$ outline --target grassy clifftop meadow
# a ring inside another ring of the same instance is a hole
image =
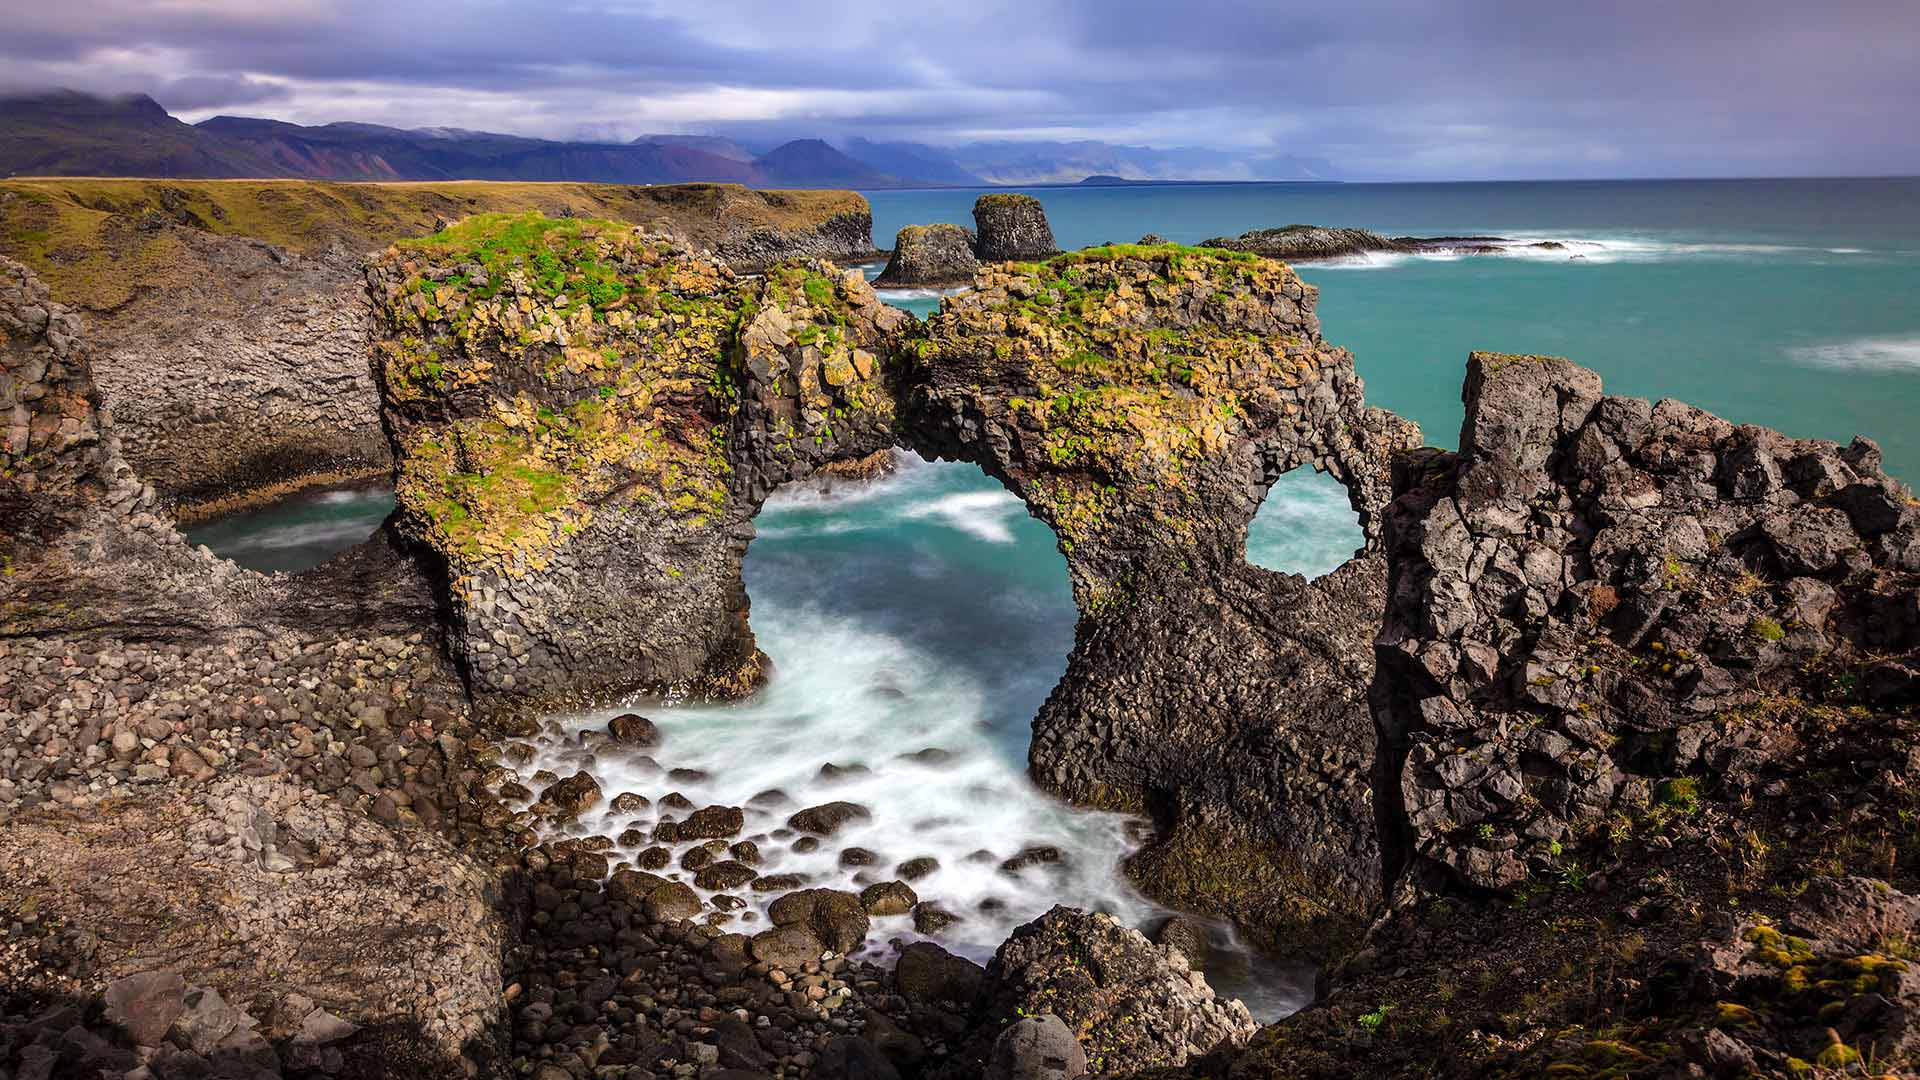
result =
[[[540,212],[552,217],[592,217],[670,229],[697,246],[718,246],[728,230],[791,230],[842,224],[866,230],[870,207],[857,192],[833,190],[755,190],[732,184],[637,185],[482,181],[339,183],[293,180],[176,180],[80,178],[21,178],[0,181],[0,252],[33,268],[60,302],[95,311],[112,311],[143,289],[184,285],[194,262],[181,256],[182,233],[164,226],[181,225],[213,234],[258,240],[306,256],[337,248],[356,253],[373,252],[404,238],[423,235],[474,214]]]

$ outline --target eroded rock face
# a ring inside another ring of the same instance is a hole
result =
[[[124,307],[93,319],[98,384],[124,435],[126,457],[140,475],[154,479],[164,497],[186,508],[217,507],[223,499],[270,492],[279,484],[382,473],[392,460],[380,425],[379,396],[368,371],[366,345],[370,320],[360,273],[363,257],[340,248],[307,257],[252,240],[172,226],[178,270],[173,287],[144,291]]]
[[[1006,193],[981,195],[976,201],[973,212],[977,236],[975,251],[980,262],[1025,261],[1047,258],[1059,253],[1042,204],[1031,196]]]
[[[1461,452],[1418,455],[1403,464],[1385,535],[1393,575],[1374,691],[1386,798],[1380,802],[1390,875],[1404,871],[1427,884],[1499,891],[1520,884],[1607,815],[1660,803],[1685,804],[1709,781],[1733,790],[1756,786],[1761,766],[1787,752],[1747,715],[1805,702],[1825,672],[1869,708],[1920,702],[1920,612],[1913,586],[1920,568],[1920,510],[1908,490],[1882,473],[1878,449],[1864,438],[1847,447],[1730,423],[1685,405],[1605,396],[1598,376],[1561,359],[1479,353],[1469,363]]]
[[[1364,407],[1349,353],[1323,341],[1312,308],[1315,292],[1278,262],[1169,246],[1089,249],[1030,268],[987,268],[970,293],[949,301],[905,359],[902,399],[909,431],[921,451],[978,463],[1017,494],[1060,536],[1081,617],[1067,673],[1036,719],[1030,762],[1039,782],[1075,801],[1155,815],[1164,838],[1134,868],[1160,896],[1192,907],[1229,913],[1270,940],[1280,928],[1357,915],[1372,899],[1378,878],[1364,775],[1373,755],[1364,694],[1385,569],[1366,558],[1317,583],[1255,568],[1244,560],[1246,530],[1270,482],[1293,467],[1320,467],[1345,480],[1368,532],[1387,487],[1388,454],[1418,441],[1413,426]]]
[[[899,230],[887,266],[874,282],[877,287],[964,285],[972,281],[979,265],[974,253],[974,237],[971,230],[952,224],[910,225]]]
[[[498,700],[591,697],[642,687],[732,698],[757,685],[762,660],[748,628],[740,567],[757,507],[778,484],[803,478],[828,462],[866,456],[891,444],[893,404],[879,371],[888,336],[905,315],[880,304],[859,276],[819,264],[778,268],[763,278],[737,282],[725,265],[666,240],[605,223],[534,218],[481,218],[387,255],[369,274],[382,314],[379,372],[399,466],[397,490],[405,533],[444,561],[455,623],[453,642],[477,695]]]

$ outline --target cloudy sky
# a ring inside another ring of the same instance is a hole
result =
[[[227,112],[309,123],[351,120],[406,126],[455,126],[559,138],[624,138],[658,130],[760,137],[857,135],[946,143],[986,139],[1088,139],[1326,157],[1351,178],[1865,174],[1920,173],[1920,0],[1351,0],[1321,5],[1193,0],[972,0],[938,5],[813,3],[808,0],[552,0],[6,0],[0,76],[8,85],[147,92],[186,120]]]

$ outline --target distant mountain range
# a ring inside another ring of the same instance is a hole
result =
[[[402,129],[354,122],[307,126],[266,119],[219,116],[188,125],[145,95],[105,98],[65,90],[0,98],[0,175],[87,175],[195,178],[272,177],[341,180],[553,180],[626,183],[729,181],[760,187],[880,188],[1075,183],[1094,175],[1116,179],[1330,179],[1335,171],[1325,160],[1284,156],[1252,157],[1196,148],[1161,149],[1094,142],[982,142],[942,148],[919,143],[801,138],[755,149],[728,138],[706,135],[646,135],[627,143],[565,142],[450,128]]]

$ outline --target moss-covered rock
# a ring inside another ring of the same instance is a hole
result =
[[[753,512],[773,487],[830,461],[864,456],[891,443],[892,399],[882,382],[883,339],[903,316],[881,306],[862,282],[823,264],[786,265],[741,281],[720,263],[667,239],[607,221],[484,214],[390,251],[372,272],[382,329],[375,356],[396,456],[402,529],[444,562],[464,659],[477,690],[514,697],[592,696],[645,686],[736,696],[755,685],[760,662],[747,626],[739,568]]]

